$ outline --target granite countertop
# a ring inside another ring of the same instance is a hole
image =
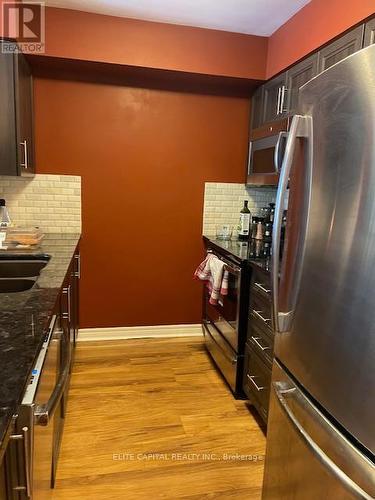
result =
[[[241,263],[250,263],[251,265],[259,267],[265,271],[270,272],[271,268],[270,245],[263,241],[255,240],[246,241],[234,240],[225,241],[223,240],[218,240],[215,236],[205,235],[204,234],[203,239],[208,242],[219,250],[223,250],[228,255],[232,257],[237,261]]]
[[[33,251],[23,250],[18,253],[26,254],[34,258],[38,255],[47,254],[51,256],[49,263],[42,271],[36,283],[32,289],[23,292],[11,293],[0,293],[0,447],[1,447],[9,426],[21,400],[36,358],[39,353],[48,324],[49,319],[52,315],[67,271],[80,238],[80,234],[59,233],[61,234],[46,234],[39,248]],[[3,249],[0,254],[0,258],[11,253]],[[13,250],[10,255],[15,256],[17,252]]]

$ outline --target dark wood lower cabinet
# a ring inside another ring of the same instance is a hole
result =
[[[69,268],[63,284],[60,301],[62,324],[63,327],[69,337],[72,349],[72,355],[74,355],[74,349],[77,339],[79,324],[79,290],[80,268],[80,256],[79,247],[78,247]]]
[[[271,380],[271,371],[270,367],[266,365],[254,350],[247,344],[245,351],[244,389],[244,391],[249,400],[255,407],[264,421],[267,423]]]
[[[263,420],[267,423],[270,392],[272,365],[273,359],[274,337],[271,321],[271,313],[270,274],[253,264],[252,269],[249,308],[249,315],[246,347],[245,352],[243,383],[243,389],[250,402],[256,409]]]
[[[51,336],[43,364],[37,390],[42,392],[34,396],[34,401],[44,398],[51,401],[53,391],[58,387],[57,380],[61,378],[59,392],[63,391],[58,397],[50,415],[51,421],[43,424],[37,422],[34,411],[36,405],[27,403],[20,405],[18,413],[14,418],[14,423],[6,441],[6,448],[0,448],[0,500],[21,500],[29,498],[49,498],[52,494],[51,489],[54,485],[58,461],[60,446],[63,434],[69,389],[70,375],[73,366],[75,346],[79,323],[79,302],[80,256],[78,246],[65,276],[58,301],[50,319]],[[13,434],[20,436],[23,429],[28,429],[28,440],[24,434],[22,441],[14,438]],[[29,488],[33,494],[26,495],[25,486],[29,479]],[[14,487],[19,488],[15,493]],[[64,378],[67,372],[68,379]]]

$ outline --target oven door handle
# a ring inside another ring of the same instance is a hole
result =
[[[41,405],[37,405],[34,412],[35,421],[36,425],[47,426],[49,423],[63,394],[70,375],[71,355],[71,348],[69,340],[63,332],[62,338],[65,346],[64,353],[64,357],[65,361],[64,366],[59,375],[58,380],[50,397],[47,403]]]
[[[215,255],[216,257],[224,263],[227,271],[233,274],[238,275],[241,273],[241,268],[231,263],[221,256],[217,255],[213,250],[210,249],[206,252]]]
[[[232,274],[239,275],[241,273],[241,269],[235,266],[229,265],[223,261],[225,264],[225,268],[228,272]]]

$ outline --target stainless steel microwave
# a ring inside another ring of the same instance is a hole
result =
[[[263,127],[251,131],[250,136],[248,159],[247,179],[246,184],[249,186],[277,186],[279,178],[279,172],[284,154],[287,135],[288,135],[289,119],[285,119],[280,121],[271,123]]]

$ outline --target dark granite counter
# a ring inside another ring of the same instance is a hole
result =
[[[32,289],[23,292],[11,293],[0,293],[0,448],[5,437],[9,426],[21,400],[36,358],[40,350],[48,324],[49,319],[52,315],[67,271],[80,238],[80,234],[47,234],[38,249],[33,251],[23,250],[19,252],[34,257],[41,254],[47,254],[51,256],[49,263],[42,271],[36,283]],[[10,255],[15,256],[16,252],[9,253],[5,250],[1,250],[0,258]]]
[[[217,249],[240,263],[249,263],[250,265],[259,267],[269,273],[271,269],[270,244],[257,240],[244,241],[234,240],[225,241],[216,239],[216,236],[208,236],[204,235],[203,237],[204,241]]]

